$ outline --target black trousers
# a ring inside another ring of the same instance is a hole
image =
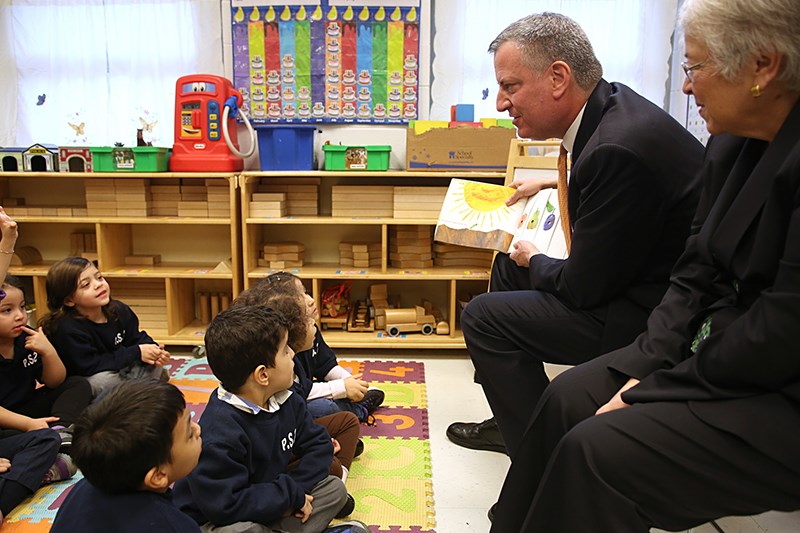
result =
[[[671,531],[687,529],[723,516],[755,514],[773,509],[789,511],[800,507],[800,475],[752,447],[741,438],[717,429],[695,416],[688,404],[681,402],[642,403],[594,417],[595,411],[615,394],[629,378],[607,368],[607,357],[603,356],[561,374],[545,391],[504,483],[491,531],[499,533],[520,532],[558,532],[607,533],[648,532],[651,526]],[[787,428],[775,427],[775,438],[786,438]]]
[[[599,355],[606,309],[580,310],[569,307],[551,294],[530,289],[528,269],[519,267],[504,254],[498,254],[492,270],[490,291],[471,300],[461,315],[461,323],[467,347],[476,370],[477,381],[481,384],[504,439],[509,455],[513,458],[525,428],[542,393],[549,383],[542,362],[572,365],[581,363]]]
[[[0,474],[0,508],[5,514],[12,509],[31,493],[38,489],[46,473],[56,458],[61,442],[59,435],[55,431],[48,429],[40,429],[0,439],[0,457],[8,459],[11,463],[11,467],[7,472]],[[18,486],[26,487],[27,492],[19,493]]]
[[[41,418],[53,416],[59,417],[59,421],[49,425],[55,425],[70,426],[90,402],[92,398],[91,386],[86,378],[78,376],[68,376],[61,385],[53,389],[41,387],[36,390],[32,399],[26,404],[9,409],[15,412],[33,418]],[[0,431],[0,437],[20,434],[18,430],[4,429]]]

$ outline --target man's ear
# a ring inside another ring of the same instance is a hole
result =
[[[554,99],[559,99],[564,95],[572,80],[572,74],[570,66],[563,61],[554,61],[551,65],[548,72]]]
[[[162,492],[166,491],[170,484],[169,477],[162,464],[151,468],[146,474],[145,476],[143,485],[145,490],[156,492]]]

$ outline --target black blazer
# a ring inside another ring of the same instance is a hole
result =
[[[795,469],[800,469],[800,350],[800,154],[800,103],[796,104],[772,143],[728,136],[717,137],[709,143],[704,170],[704,190],[686,249],[673,272],[670,288],[649,319],[648,328],[632,345],[613,352],[610,367],[642,381],[622,396],[627,403],[659,401],[687,401],[697,416],[716,427],[738,435],[774,458]],[[710,324],[704,340],[696,333],[710,316]]]
[[[607,306],[605,326],[601,347],[604,352],[629,343],[644,329],[648,315],[661,299],[668,286],[669,274],[684,247],[699,196],[703,147],[691,134],[661,109],[623,85],[601,80],[588,99],[573,149],[569,191],[569,212],[574,231],[570,257],[562,261],[540,254],[532,257],[530,264],[531,287],[554,294],[564,303],[579,309],[595,309]]]

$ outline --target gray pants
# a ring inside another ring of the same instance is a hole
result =
[[[92,394],[94,398],[101,392],[117,385],[126,380],[147,378],[160,379],[162,375],[163,367],[147,364],[137,363],[119,371],[103,371],[87,377],[92,389]]]
[[[343,482],[338,477],[329,476],[314,487],[310,494],[314,497],[312,504],[313,511],[306,523],[301,523],[300,519],[293,516],[286,517],[267,526],[252,522],[240,522],[225,526],[216,527],[209,523],[203,525],[200,530],[204,533],[321,533],[327,528],[330,522],[341,509],[346,500],[347,492]]]

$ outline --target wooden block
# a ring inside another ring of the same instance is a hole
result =
[[[57,216],[72,216],[72,212],[73,208],[72,207],[62,206],[63,207],[58,207],[56,208],[57,212]]]
[[[42,215],[45,216],[57,216],[58,212],[57,207],[51,206],[44,206],[40,209],[42,209]]]
[[[406,253],[414,254],[431,253],[431,249],[430,244],[406,245],[400,245],[390,244],[389,249],[390,252],[399,253],[401,254]]]
[[[398,268],[429,268],[433,266],[433,260],[423,261],[413,261],[409,260],[407,261],[391,261],[391,266]]]
[[[286,202],[286,193],[253,193],[251,196],[251,204],[254,202]]]
[[[274,209],[276,210],[267,209],[251,210],[250,217],[255,218],[281,218],[286,216],[286,212],[285,208],[283,209]]]
[[[114,178],[113,181],[115,188],[140,188],[145,186],[149,184],[148,178]]]
[[[492,258],[484,259],[454,259],[437,257],[433,260],[435,266],[450,267],[463,267],[488,269],[491,265]]]
[[[88,216],[88,212],[87,208],[83,207],[73,207],[72,210],[72,216],[78,217],[79,216]]]
[[[151,209],[147,208],[125,208],[117,207],[117,216],[138,217],[145,217],[151,215]]]
[[[183,201],[207,201],[207,195],[204,193],[201,194],[197,193],[181,193],[180,199]]]
[[[180,183],[181,186],[201,186],[205,187],[205,180],[208,178],[181,178]]]
[[[21,266],[41,262],[42,258],[41,254],[37,248],[30,246],[24,246],[20,247],[17,247],[11,259],[11,266]]]
[[[350,217],[354,218],[365,217],[373,218],[392,217],[392,208],[376,209],[371,207],[355,208],[350,209],[338,208],[334,205],[332,208],[332,217]]]
[[[110,209],[116,209],[118,205],[115,199],[110,201],[87,201],[87,208]]]
[[[159,194],[180,195],[180,186],[174,185],[169,185],[154,184],[150,186],[151,195],[154,194]]]
[[[210,305],[210,297],[209,293],[205,292],[198,292],[199,307],[200,317],[201,322],[206,324],[210,323],[211,318]]]
[[[230,307],[231,295],[227,293],[220,293],[220,310],[222,311],[226,310]]]
[[[431,211],[433,210],[399,210],[395,208],[393,212],[393,218],[400,219],[429,219],[434,220],[438,219],[439,214],[439,210]]]
[[[220,299],[218,293],[210,293],[210,312],[212,319],[220,312]]]
[[[2,204],[4,208],[15,206],[25,206],[25,198],[19,197],[20,198],[4,197],[2,200]]]
[[[27,207],[23,206],[10,206],[4,209],[7,214],[11,216],[24,216],[28,214]]]
[[[178,211],[177,206],[173,207],[168,207],[152,208],[152,216],[178,216]]]
[[[150,266],[158,264],[161,262],[161,254],[155,254],[153,255],[129,255],[125,257],[125,264],[130,265],[150,265]]]
[[[186,185],[182,184],[180,187],[181,194],[204,194],[205,196],[207,190],[204,183],[200,185]]]
[[[283,253],[265,253],[263,256],[264,259],[268,261],[302,261],[304,258],[304,252],[287,252]]]
[[[283,269],[288,268],[303,267],[303,261],[301,260],[299,261],[268,261],[270,268],[275,269]]]
[[[390,260],[394,261],[411,260],[418,261],[429,260],[433,259],[432,252],[414,253],[401,253],[393,252],[389,254]]]
[[[295,241],[284,241],[286,242],[264,243],[262,250],[264,254],[272,253],[276,253],[299,252],[304,251],[305,248],[303,243]]]

